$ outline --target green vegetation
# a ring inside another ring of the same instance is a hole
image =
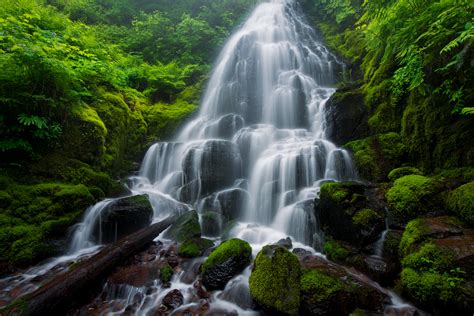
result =
[[[215,265],[218,265],[233,257],[239,258],[243,258],[250,263],[251,253],[252,255],[252,250],[248,242],[235,238],[225,241],[214,250],[204,262],[201,267],[201,270],[204,274],[209,269]]]
[[[301,291],[304,295],[308,295],[309,297],[308,301],[313,304],[327,300],[330,296],[340,291],[344,288],[344,284],[336,278],[329,276],[322,272],[317,270],[311,269],[303,270],[300,282],[301,286]]]
[[[364,228],[370,229],[374,224],[380,220],[380,217],[374,210],[365,208],[367,209],[363,209],[355,214],[353,217],[353,221],[355,224],[360,226]]]
[[[423,174],[418,168],[410,167],[401,167],[399,168],[393,169],[388,175],[388,179],[392,182],[402,177],[409,175],[423,175]]]
[[[301,291],[300,278],[301,272],[298,258],[283,247],[277,246],[265,246],[259,253],[256,258],[254,264],[254,268],[250,276],[249,283],[251,295],[256,302],[266,310],[270,312],[297,315],[300,302],[300,289]]]
[[[425,239],[425,234],[427,229],[422,219],[416,219],[411,221],[407,224],[400,243],[399,247],[399,251],[402,256],[403,257],[413,251],[415,246],[420,243]]]
[[[179,248],[178,252],[180,256],[187,257],[191,258],[200,256],[208,249],[214,246],[214,242],[210,240],[201,238],[193,238],[182,243]]]
[[[474,182],[470,182],[461,186],[449,193],[447,201],[447,205],[448,209],[458,216],[461,219],[465,222],[472,225],[474,224]]]
[[[159,276],[162,283],[167,283],[171,281],[172,276],[174,273],[174,272],[171,266],[167,265],[160,269],[160,274]]]
[[[324,247],[323,249],[328,259],[337,262],[345,262],[345,260],[349,257],[351,253],[349,248],[344,246],[337,241],[330,239],[324,243]]]
[[[410,175],[397,179],[394,183],[392,188],[388,191],[386,195],[388,203],[391,205],[393,215],[400,218],[407,219],[412,219],[429,211],[431,211],[430,206],[434,204],[434,194],[436,191],[436,183],[433,179],[418,175]]]

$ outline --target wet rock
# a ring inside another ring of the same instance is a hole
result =
[[[251,258],[251,248],[249,244],[242,240],[234,238],[224,242],[212,252],[203,264],[201,268],[203,280],[203,283],[209,291],[210,290],[223,289],[227,282],[243,270],[243,269],[250,264]]]
[[[247,283],[241,275],[228,283],[223,291],[218,297],[222,299],[233,303],[237,305],[243,309],[252,309],[255,307],[250,292],[249,288]]]
[[[196,279],[200,272],[200,267],[203,261],[203,259],[199,258],[200,259],[192,260],[188,261],[184,263],[182,268],[183,268],[184,273],[182,277],[181,276],[181,281],[186,284],[192,284]]]
[[[206,300],[200,300],[197,304],[175,312],[170,315],[175,316],[179,316],[198,315],[206,315],[210,308],[210,303]]]
[[[198,216],[197,212],[193,210],[186,213],[180,216],[172,226],[164,233],[164,237],[174,240],[178,242],[183,242],[190,239],[201,236],[201,230]]]
[[[253,269],[249,281],[250,292],[253,299],[263,310],[269,313],[281,313],[294,315],[298,313],[300,302],[300,276],[301,272],[298,258],[283,247],[275,245],[267,245],[258,254],[255,260]]]
[[[216,197],[219,202],[222,214],[226,219],[228,221],[241,218],[242,214],[239,213],[248,202],[250,199],[250,195],[246,190],[235,188],[236,189],[231,189],[223,191],[217,193],[217,197]]]
[[[149,282],[158,276],[158,270],[156,266],[151,264],[143,265],[135,265],[117,268],[115,272],[107,280],[112,284],[120,285],[121,284],[126,284],[137,287],[141,287],[146,285]]]
[[[149,225],[151,222],[153,214],[153,209],[146,195],[137,195],[118,199],[110,203],[103,211],[101,215],[101,219],[95,223],[93,231],[93,236],[95,240],[107,243],[113,242],[120,239]]]
[[[240,153],[237,145],[229,141],[223,140],[209,140],[200,143],[188,150],[183,161],[183,169],[187,183],[198,179],[196,168],[199,170],[199,175],[200,195],[203,196],[216,192],[224,188],[229,187],[233,184],[235,180],[241,178],[242,170]]]
[[[363,99],[363,94],[358,90],[353,89],[348,91],[340,90],[333,94],[326,104],[325,118],[326,126],[325,132],[327,138],[339,146],[353,140],[366,137],[368,133],[367,112]]]
[[[183,295],[180,290],[174,289],[176,290],[172,290],[166,294],[166,295],[163,299],[162,303],[168,310],[172,310],[177,308],[182,305],[183,305],[184,299]]]
[[[290,238],[290,237],[285,238],[287,239],[280,239],[276,244],[276,245],[281,246],[287,249],[291,249],[293,246],[292,247],[292,242]]]
[[[375,242],[385,228],[383,204],[380,200],[380,196],[374,193],[372,188],[369,188],[362,184],[354,182],[339,182],[337,183],[326,183],[321,187],[320,200],[316,205],[316,213],[319,214],[320,225],[323,231],[336,239],[345,241],[356,246],[366,246]]]
[[[204,289],[203,284],[201,280],[197,280],[193,285],[194,288],[198,297],[201,299],[207,299],[211,297],[211,294]]]
[[[294,249],[293,249],[292,253],[298,256],[298,257],[302,257],[308,255],[312,254],[311,253],[311,252],[302,248],[296,248]]]
[[[179,266],[179,260],[178,256],[174,255],[167,257],[167,261],[170,267],[175,268]]]
[[[372,312],[383,314],[384,306],[388,301],[388,296],[384,293],[368,278],[359,274],[354,274],[342,267],[317,256],[306,256],[300,260],[303,272],[301,279],[301,313],[307,315],[349,315],[354,309],[358,308]]]
[[[222,216],[220,213],[209,211],[208,211],[201,214],[201,220],[202,232],[205,236],[214,237],[220,236],[222,230],[223,220]]]

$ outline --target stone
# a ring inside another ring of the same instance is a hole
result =
[[[99,220],[95,223],[92,235],[96,241],[106,243],[114,242],[141,229],[150,225],[153,215],[153,209],[148,199],[147,195],[134,195],[136,196],[127,197],[114,200],[103,210]]]
[[[252,250],[249,244],[245,241],[235,238],[223,242],[220,246],[213,250],[201,267],[203,283],[207,290],[223,289],[229,280],[241,272],[246,267],[250,264]]]
[[[276,245],[281,246],[287,249],[291,249],[293,246],[292,247],[292,242],[290,238],[291,237],[288,237],[284,239],[280,239],[276,244]]]
[[[162,304],[169,310],[173,310],[177,308],[182,305],[183,305],[184,299],[183,295],[180,290],[174,289],[167,293],[163,299]]]
[[[164,233],[164,237],[179,242],[183,242],[187,240],[201,236],[201,230],[198,216],[197,212],[193,210],[186,213],[180,216],[172,226]]]
[[[301,271],[299,262],[297,257],[282,246],[274,245],[267,245],[257,255],[249,280],[250,293],[254,301],[266,312],[270,314],[279,313],[294,315],[298,314],[300,302],[300,277]]]

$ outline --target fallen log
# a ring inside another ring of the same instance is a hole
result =
[[[162,221],[149,226],[128,236],[113,244],[108,245],[102,249],[95,255],[85,260],[70,270],[57,276],[47,283],[36,290],[14,301],[4,309],[0,310],[0,315],[58,315],[63,314],[72,309],[80,306],[86,303],[100,291],[108,275],[114,268],[122,263],[127,259],[140,251],[163,231],[176,221],[177,216],[173,216]]]

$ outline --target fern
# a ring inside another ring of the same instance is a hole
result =
[[[38,128],[38,129],[42,129],[47,128],[48,124],[47,123],[47,119],[43,117],[35,116],[34,115],[30,116],[24,113],[22,113],[18,115],[18,122],[26,126],[34,126]]]

